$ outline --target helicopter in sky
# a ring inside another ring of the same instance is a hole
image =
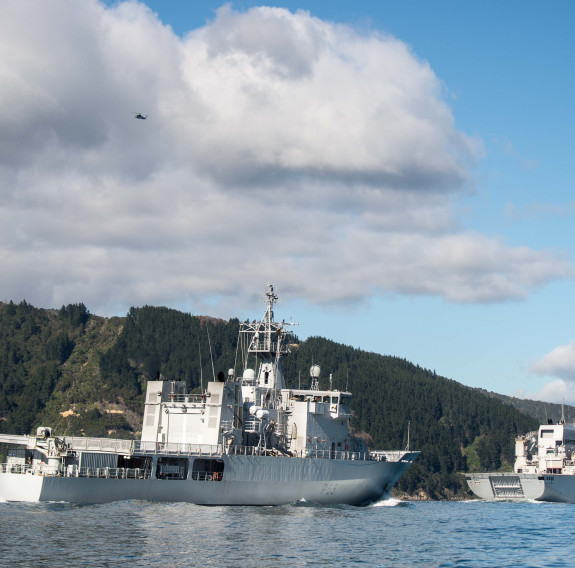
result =
[[[140,113],[136,113],[136,112],[132,114],[134,114],[136,119],[140,119],[143,120],[147,119],[147,116],[149,115],[144,115]]]

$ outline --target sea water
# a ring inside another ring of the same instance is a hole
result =
[[[470,501],[466,502],[401,502],[393,500],[364,508],[345,506],[319,506],[303,503],[278,507],[206,507],[187,504],[163,504],[135,501],[96,505],[0,503],[0,566],[62,567],[117,567],[121,566],[164,567],[298,567],[309,566],[414,567],[552,567],[575,566],[575,505]]]

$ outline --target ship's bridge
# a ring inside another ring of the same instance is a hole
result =
[[[346,392],[326,390],[327,391],[311,390],[298,390],[284,389],[282,392],[282,398],[286,407],[293,406],[297,403],[305,402],[309,404],[309,411],[313,414],[329,414],[333,418],[351,418],[351,414],[350,405],[352,397],[351,393]]]
[[[575,450],[575,425],[571,424],[561,424],[551,424],[541,425],[539,429],[538,444],[538,453],[539,457],[544,457],[550,455],[566,455],[570,456]]]

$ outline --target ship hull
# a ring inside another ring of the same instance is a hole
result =
[[[408,453],[399,461],[358,461],[303,458],[280,458],[264,456],[222,456],[225,466],[224,474],[219,481],[148,479],[129,479],[46,476],[5,473],[0,474],[0,499],[7,501],[59,501],[79,503],[101,503],[122,500],[143,500],[167,502],[186,502],[203,505],[280,505],[304,500],[321,504],[347,504],[361,506],[388,497],[391,489],[416,456],[416,452]]]
[[[482,499],[493,501],[510,500],[516,501],[531,500],[549,502],[575,503],[575,476],[562,474],[490,473],[467,474],[468,486],[474,494]]]

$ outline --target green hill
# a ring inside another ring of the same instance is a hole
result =
[[[239,320],[225,321],[191,315],[163,307],[131,308],[126,317],[104,318],[90,314],[83,304],[63,306],[60,310],[39,309],[23,303],[0,303],[0,432],[29,433],[40,425],[51,425],[59,434],[124,437],[139,437],[145,382],[160,372],[166,377],[185,381],[196,390],[216,373],[234,367]],[[420,457],[400,481],[397,489],[411,495],[440,499],[466,496],[467,492],[461,472],[512,468],[514,436],[537,428],[538,420],[493,395],[461,385],[402,359],[370,353],[318,337],[299,342],[294,336],[292,354],[282,362],[288,386],[308,385],[311,364],[319,364],[323,372],[319,387],[328,388],[331,373],[333,388],[348,389],[354,394],[352,428],[375,449],[405,448],[410,422],[410,448],[421,450]]]
[[[495,398],[513,406],[523,413],[534,417],[541,423],[546,423],[550,420],[556,423],[564,418],[566,422],[575,423],[575,407],[568,405],[559,404],[507,396],[480,389],[477,390],[492,398]]]

